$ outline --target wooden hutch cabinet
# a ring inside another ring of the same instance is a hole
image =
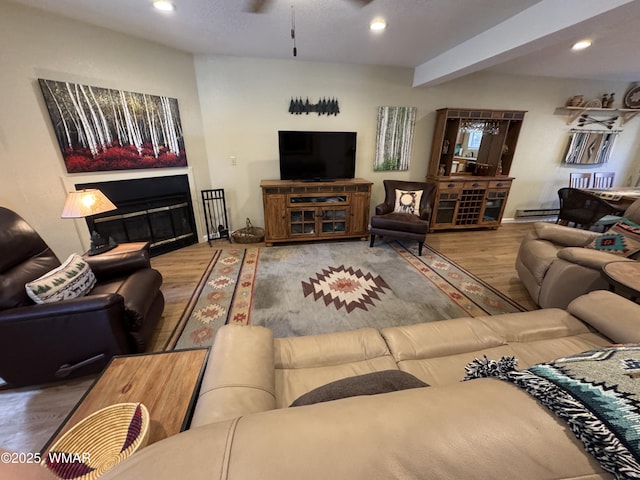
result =
[[[327,182],[308,182],[284,180],[263,180],[260,185],[262,190],[265,227],[265,244],[270,245],[277,242],[304,241],[337,238],[367,237],[368,231],[370,198],[372,182],[362,179],[346,179]]]
[[[475,109],[444,108],[438,110],[427,177],[427,181],[437,183],[436,199],[430,226],[431,230],[486,227],[497,228],[500,224],[513,179],[509,175],[520,130],[526,111],[487,110]]]

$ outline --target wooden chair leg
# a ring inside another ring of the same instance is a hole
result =
[[[418,252],[419,256],[422,256],[423,244],[423,242],[418,242]]]
[[[373,247],[374,246],[375,236],[376,235],[372,234],[370,236],[370,247]]]

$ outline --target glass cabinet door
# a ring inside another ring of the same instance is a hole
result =
[[[290,227],[292,235],[316,235],[315,225],[316,221],[315,216],[315,209],[301,209],[297,210],[291,209],[289,212]]]
[[[498,191],[488,191],[484,207],[482,219],[482,223],[500,223],[501,215],[507,196],[507,191]]]
[[[320,221],[320,229],[323,234],[330,233],[341,234],[345,234],[347,230],[347,209],[343,208],[333,208],[331,209],[323,209],[321,216],[319,217]]]
[[[453,225],[456,217],[456,211],[459,195],[460,192],[455,190],[451,191],[446,190],[438,193],[438,201],[435,213],[435,224],[444,225]]]

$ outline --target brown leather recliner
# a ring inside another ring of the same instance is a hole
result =
[[[370,239],[370,246],[373,247],[376,235],[385,236],[406,240],[418,241],[418,254],[421,255],[425,237],[428,231],[436,187],[434,183],[404,181],[396,180],[384,180],[385,194],[385,201],[375,207],[375,215],[371,218]],[[396,190],[413,191],[422,191],[418,208],[414,213],[406,212],[395,212],[396,200]]]
[[[13,211],[0,206],[0,377],[13,386],[33,385],[100,371],[114,355],[143,352],[164,309],[164,298],[160,290],[162,275],[151,267],[147,250],[91,257],[86,259],[97,280],[96,284],[86,296],[49,303],[37,304],[30,299],[24,285],[61,265],[60,261],[36,231],[23,219]]]

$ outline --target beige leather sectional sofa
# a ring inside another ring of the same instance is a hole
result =
[[[539,222],[534,224],[531,230],[525,237],[521,243],[516,261],[516,269],[519,277],[538,306],[542,308],[565,308],[573,299],[588,292],[600,289],[605,289],[609,286],[601,273],[602,266],[613,261],[637,261],[640,257],[640,252],[628,258],[613,254],[583,247],[598,237],[601,233],[554,224]],[[624,213],[624,217],[640,225],[640,200],[633,203]]]
[[[574,300],[566,310],[552,309],[485,317],[453,319],[377,330],[369,329],[306,337],[273,339],[269,330],[259,327],[225,326],[219,331],[211,353],[191,429],[146,448],[106,474],[103,479],[327,479],[589,479],[612,478],[584,448],[564,423],[522,390],[502,380],[485,378],[462,382],[466,365],[475,358],[516,356],[519,368],[615,343],[640,343],[640,306],[606,291],[596,291]],[[431,386],[330,401],[299,407],[287,407],[300,395],[316,387],[341,378],[396,368],[411,373]]]

